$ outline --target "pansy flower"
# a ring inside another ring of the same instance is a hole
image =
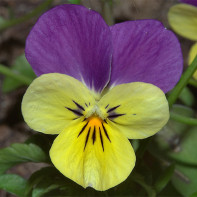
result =
[[[197,41],[197,0],[181,0],[182,3],[176,5],[171,7],[168,13],[168,19],[171,26],[175,32],[184,37],[194,41]],[[197,54],[197,43],[195,43],[191,48],[189,54],[188,63],[191,64]],[[193,75],[194,79],[196,79],[197,81],[197,70]]]
[[[128,139],[142,139],[151,136],[157,132],[165,125],[169,118],[169,110],[167,101],[164,93],[172,89],[179,79],[182,71],[182,56],[180,46],[174,34],[164,28],[160,22],[153,20],[129,21],[109,27],[98,13],[82,6],[72,5],[62,5],[52,9],[41,16],[29,34],[26,44],[26,56],[38,77],[32,83],[24,96],[22,104],[22,112],[25,120],[32,129],[47,134],[58,134],[50,150],[50,155],[52,162],[61,173],[85,188],[89,186],[101,191],[111,188],[125,180],[131,172],[135,164],[135,153]]]

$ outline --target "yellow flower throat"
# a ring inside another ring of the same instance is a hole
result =
[[[77,108],[73,109],[66,107],[65,108],[74,113],[77,117],[73,119],[77,119],[81,117],[84,117],[83,121],[84,123],[77,137],[79,139],[82,133],[86,135],[84,145],[84,152],[85,150],[88,142],[92,141],[92,142],[94,146],[95,140],[99,140],[102,147],[103,153],[104,151],[104,144],[103,142],[105,137],[111,144],[111,140],[105,125],[106,125],[108,120],[114,121],[114,119],[125,114],[119,114],[115,112],[116,109],[120,107],[120,105],[115,106],[110,108],[108,103],[103,111],[96,105],[97,104],[91,105],[91,103],[87,104],[85,104],[86,108],[82,107],[80,104],[73,100],[73,102]]]
[[[110,142],[111,142],[110,138],[106,129],[104,125],[104,121],[100,118],[97,116],[92,116],[86,120],[87,122],[82,128],[78,135],[78,138],[83,132],[87,132],[84,148],[84,152],[88,141],[90,137],[92,140],[93,146],[98,136],[100,139],[100,140],[103,151],[104,152],[103,136],[107,137]],[[98,134],[100,135],[97,135]]]

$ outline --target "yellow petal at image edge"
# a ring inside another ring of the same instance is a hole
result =
[[[140,82],[135,82],[133,83],[123,84],[113,87],[107,94],[102,97],[98,104],[99,108],[103,111],[105,111],[105,107],[109,104],[109,108],[112,108],[116,106],[120,106],[113,113],[120,114],[125,114],[118,117],[109,122],[109,124],[113,129],[117,129],[121,131],[126,136],[130,139],[142,139],[151,136],[160,130],[167,122],[169,118],[169,109],[168,102],[162,90],[155,86],[151,84]]]
[[[178,4],[176,5],[171,7],[168,13],[168,20],[173,30],[178,34],[186,38],[193,40],[197,40],[197,7],[191,5],[185,4]]]
[[[96,130],[95,141],[93,144],[93,130],[91,129],[89,135],[88,133],[88,129],[82,132],[82,134],[78,137],[80,131],[84,124],[79,122],[74,124],[62,132],[60,134],[55,140],[50,151],[50,155],[52,162],[59,171],[64,175],[77,183],[85,188],[89,186],[95,188],[96,190],[103,191],[115,186],[124,181],[129,175],[133,168],[135,164],[135,154],[131,145],[129,141],[121,132],[117,130],[113,130],[106,124],[105,126],[109,136],[111,143],[104,133],[102,133],[103,146],[102,148],[100,134],[97,128]],[[85,145],[86,139],[87,141],[86,147]],[[88,141],[87,138],[87,134],[88,136]]]
[[[189,52],[189,60],[188,58],[189,65],[190,65],[196,56],[197,54],[197,43],[195,43],[191,48]],[[193,77],[196,81],[197,79],[197,70],[196,70],[193,75]]]
[[[71,121],[77,117],[74,113],[66,108],[67,107],[74,109],[77,107],[73,100],[85,107],[85,103],[90,102],[92,105],[95,101],[89,89],[79,81],[67,75],[55,73],[48,74],[42,75],[34,80],[27,90],[23,98],[22,105],[22,113],[25,121],[30,127],[36,131],[42,132],[48,134],[58,134],[67,126],[71,123]]]

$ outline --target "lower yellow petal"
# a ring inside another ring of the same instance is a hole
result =
[[[162,90],[155,86],[151,84],[139,82],[123,84],[114,87],[106,94],[102,97],[98,104],[99,107],[107,121],[114,129],[119,129],[123,133],[130,139],[139,139],[148,137],[154,134],[160,130],[167,122],[169,118],[169,109],[167,100]]]
[[[50,151],[50,156],[53,163],[60,172],[67,177],[71,179],[85,188],[89,186],[95,188],[96,190],[103,191],[108,189],[117,185],[126,179],[129,175],[133,168],[135,164],[135,154],[131,145],[127,138],[116,129],[111,129],[110,126],[97,117],[91,117],[83,122],[77,121],[71,126],[62,132],[60,134],[55,140]]]
[[[189,64],[190,65],[196,56],[197,54],[197,43],[195,43],[191,48],[189,54],[189,62],[188,60]],[[196,70],[193,75],[193,78],[197,80],[197,70]]]
[[[168,13],[168,20],[171,26],[175,32],[184,37],[193,40],[197,40],[197,7],[187,4],[178,4],[172,7],[171,7]]]

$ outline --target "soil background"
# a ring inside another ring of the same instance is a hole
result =
[[[21,103],[22,97],[27,87],[20,88],[8,94],[3,94],[1,91],[1,86],[4,76],[0,74],[0,149],[14,143],[24,142],[33,132],[24,122],[21,113]],[[159,20],[164,24],[166,28],[170,29],[167,19],[167,13],[170,7],[178,2],[178,0],[114,0],[113,14],[116,22],[117,23],[129,20],[148,19],[155,19]],[[9,67],[13,62],[16,57],[24,53],[25,41],[28,34],[32,26],[36,23],[37,17],[35,17],[30,20],[19,25],[10,28],[0,33],[0,64],[3,64]],[[14,18],[20,17],[30,12],[43,2],[43,0],[0,0],[0,16],[7,19],[11,16]],[[43,166],[40,164],[35,164],[27,163],[29,164],[19,165],[11,169],[9,172],[15,173],[27,178],[36,170]],[[185,63],[186,64],[189,49],[193,43],[193,42],[177,36],[181,43]],[[101,0],[82,0],[82,4],[95,10],[101,13]],[[66,0],[54,0],[51,7],[59,4],[68,3]],[[13,196],[3,191],[0,191],[0,197],[7,197]]]

